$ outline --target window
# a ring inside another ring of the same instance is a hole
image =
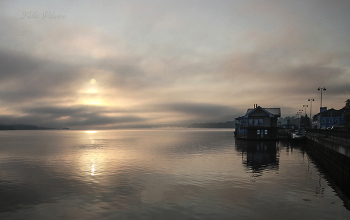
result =
[[[334,111],[336,112],[332,112],[332,116],[335,117],[341,117],[342,116],[342,112],[340,111]]]
[[[339,123],[339,119],[335,119],[335,123]]]
[[[259,120],[258,119],[254,119],[254,126],[259,126]]]
[[[325,117],[330,117],[331,116],[329,111],[325,111],[327,112],[322,112],[322,116]]]
[[[326,123],[326,119],[322,119],[322,123]]]
[[[263,119],[259,119],[259,126],[263,126]]]
[[[265,134],[269,133],[268,132],[268,130],[265,130]]]
[[[254,118],[256,119],[249,119],[249,126],[253,126],[258,127],[258,126],[262,127],[263,125],[264,119],[260,118],[261,119]]]
[[[257,134],[259,135],[260,134],[260,130],[257,130]]]
[[[333,123],[333,119],[329,119],[329,123]]]

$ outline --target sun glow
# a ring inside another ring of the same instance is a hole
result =
[[[84,99],[83,104],[90,105],[104,105],[102,101],[100,100],[96,100],[90,99],[92,100],[85,100]]]
[[[98,131],[90,130],[89,131],[85,131],[85,133],[96,133]]]
[[[96,88],[91,88],[87,90],[86,93],[90,94],[93,93],[98,93],[98,92]]]
[[[78,92],[80,97],[79,96],[79,101],[81,104],[88,105],[105,105],[104,102],[104,100],[102,96],[103,94],[103,90],[101,94],[101,89],[98,88],[96,79],[92,78],[89,81],[89,83],[84,85]]]
[[[92,78],[91,80],[90,78],[90,84],[94,85],[95,83],[96,85],[96,80]]]

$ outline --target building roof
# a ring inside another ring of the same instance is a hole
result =
[[[259,108],[266,112],[271,114],[276,117],[281,117],[281,112],[280,108],[263,108],[259,106],[257,108],[253,109],[248,109],[246,113],[246,115],[250,114],[254,110],[258,108]]]
[[[237,120],[245,118],[243,117],[245,116],[242,116],[235,118]]]
[[[316,116],[320,115],[323,116],[330,112],[346,112],[346,110],[342,108],[342,109],[337,110],[333,108],[326,110],[322,112],[320,112],[314,115],[313,117]]]

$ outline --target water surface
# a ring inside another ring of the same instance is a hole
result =
[[[302,144],[295,144],[284,141],[274,142],[256,142],[235,140],[232,130],[216,129],[174,129],[162,130],[115,130],[90,132],[65,130],[59,131],[50,130],[40,131],[0,131],[0,219],[227,219],[350,219],[349,202],[333,182],[303,149]]]

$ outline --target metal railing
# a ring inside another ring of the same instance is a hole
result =
[[[350,130],[348,129],[341,129],[337,130],[331,129],[324,129],[326,130],[320,129],[306,129],[306,132],[309,133],[314,133],[323,135],[328,138],[332,138],[331,139],[343,141],[350,142]]]

